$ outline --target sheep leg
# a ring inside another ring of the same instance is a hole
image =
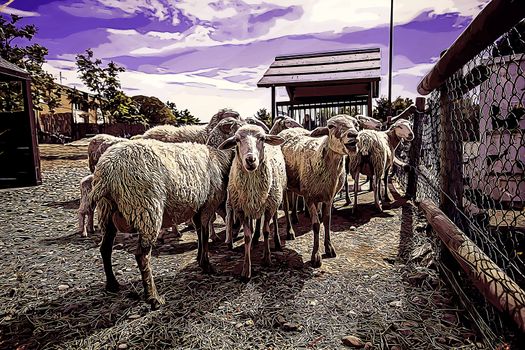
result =
[[[359,185],[359,170],[357,170],[354,175],[353,177],[354,179],[354,200],[352,209],[352,213],[355,215],[357,212],[357,197]]]
[[[233,229],[234,215],[232,210],[228,205],[227,207],[225,224],[226,222],[226,235],[225,242],[228,246],[228,247],[231,251],[233,248]]]
[[[103,262],[104,269],[106,277],[106,290],[110,292],[117,292],[120,287],[113,272],[112,265],[112,252],[114,241],[117,231],[117,230],[112,220],[112,214],[107,211],[102,213],[101,214],[101,230],[103,234],[103,238],[101,243],[100,250]]]
[[[135,255],[136,260],[140,271],[141,272],[146,302],[150,305],[152,310],[157,310],[165,302],[163,298],[159,296],[154,282],[151,267],[151,246],[149,245],[145,247],[141,244],[144,242],[140,238]]]
[[[367,176],[367,178],[365,182],[363,185],[367,183],[366,182],[369,182],[369,192],[372,191],[373,191],[373,177],[371,176]]]
[[[269,224],[270,220],[274,217],[269,212],[265,212],[264,216],[263,229],[264,242],[263,259],[263,265],[266,266],[270,266],[271,264],[271,257],[270,248],[269,237],[270,231]]]
[[[85,214],[79,210],[77,215],[78,219],[78,226],[77,233],[84,237],[87,237],[87,233],[84,228],[85,226]]]
[[[346,201],[345,205],[349,205],[351,204],[351,200],[349,194],[349,187],[348,176],[350,172],[350,163],[349,158],[347,155],[345,158],[345,179],[344,183],[345,191],[345,197]]]
[[[383,177],[384,175],[384,195],[383,197],[385,201],[391,201],[391,199],[388,192],[388,180],[390,168],[389,166],[388,168],[386,168]]]
[[[292,203],[291,207],[292,213],[291,217],[292,223],[296,225],[297,223],[298,225],[299,221],[297,213],[298,197],[295,193],[291,192],[290,193],[290,199],[289,203]]]
[[[260,219],[256,219],[255,224],[255,230],[253,236],[252,243],[254,246],[257,245],[260,237],[261,229],[261,219],[263,218],[258,218]]]
[[[336,253],[334,248],[331,242],[330,232],[331,224],[331,201],[323,202],[322,208],[323,212],[322,216],[323,218],[323,224],[325,232],[324,240],[325,252],[326,256],[330,258],[336,257]]]
[[[248,282],[251,277],[251,251],[252,229],[252,220],[245,216],[243,219],[244,243],[245,241],[244,254],[244,260],[243,269],[241,275],[241,280],[244,282]]]
[[[382,212],[381,196],[380,191],[381,193],[381,180],[382,182],[381,176],[375,176],[372,182],[373,182],[374,186],[374,196],[375,204],[379,212]]]
[[[321,255],[319,252],[319,233],[320,227],[317,204],[314,202],[308,202],[308,210],[309,208],[314,238],[314,242],[311,259],[311,263],[312,267],[320,267],[322,263],[321,259]]]
[[[274,238],[274,242],[275,250],[278,251],[282,251],[282,247],[279,233],[278,228],[278,216],[277,211],[276,211],[273,216],[273,221],[274,225],[273,228]]]
[[[199,264],[205,273],[213,274],[215,271],[213,267],[209,261],[209,232],[211,231],[211,227],[207,224],[211,222],[211,219],[201,219],[200,235],[202,242],[202,247],[201,258]]]
[[[88,208],[87,213],[87,225],[86,229],[87,233],[94,233],[94,208]],[[87,234],[86,235],[87,237]]]
[[[295,238],[295,233],[291,223],[290,217],[289,206],[289,197],[286,195],[287,191],[285,191],[284,200],[284,211],[286,223],[286,231],[287,235],[286,239],[289,240],[294,240]],[[293,197],[293,192],[292,194],[292,199]]]

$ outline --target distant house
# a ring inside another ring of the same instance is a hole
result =
[[[72,113],[73,123],[77,124],[80,123],[84,123],[103,124],[104,122],[101,111],[92,109],[89,108],[89,101],[94,95],[90,93],[74,89],[68,86],[62,85],[59,84],[60,90],[60,104],[55,110],[54,114],[68,113]],[[39,114],[42,116],[47,116],[51,114],[49,108],[46,104],[41,105],[43,109]],[[80,97],[81,101],[77,103],[72,103],[68,96],[73,93],[77,94]]]

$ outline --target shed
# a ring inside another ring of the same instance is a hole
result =
[[[372,98],[379,97],[379,88],[381,61],[379,48],[366,49],[337,51],[281,56],[277,56],[258,83],[257,87],[270,87],[272,102],[272,120],[279,114],[286,114],[294,118],[310,129],[316,126],[325,125],[327,119],[334,114],[355,112],[372,116]],[[275,102],[275,87],[285,87],[290,100]]]
[[[28,72],[0,57],[0,84],[4,85],[0,89],[0,98],[4,99],[0,112],[0,188],[37,185],[41,183],[41,171],[35,121],[31,96],[31,78]]]

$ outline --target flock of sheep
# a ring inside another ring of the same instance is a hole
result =
[[[116,291],[120,288],[113,272],[111,259],[113,243],[117,232],[138,232],[139,241],[135,255],[142,277],[146,300],[155,310],[165,301],[158,295],[153,279],[150,261],[152,248],[161,233],[171,228],[175,232],[177,224],[192,221],[198,236],[198,264],[205,272],[213,272],[208,255],[209,234],[214,235],[213,224],[218,213],[226,221],[226,243],[232,248],[234,238],[241,226],[244,234],[245,254],[241,279],[249,280],[251,276],[251,244],[257,241],[261,226],[264,239],[264,264],[271,264],[270,243],[270,220],[273,220],[273,238],[276,251],[281,249],[276,213],[281,206],[285,212],[287,239],[295,238],[291,221],[296,221],[297,199],[302,197],[310,216],[314,238],[311,263],[314,268],[322,265],[319,247],[320,222],[323,222],[325,254],[329,257],[337,256],[330,238],[331,209],[334,197],[346,181],[348,171],[355,180],[354,203],[355,210],[359,173],[370,177],[377,209],[382,210],[382,201],[387,199],[387,176],[395,160],[394,152],[401,140],[413,140],[410,122],[401,119],[384,131],[380,131],[381,122],[365,116],[338,115],[329,119],[326,125],[309,132],[293,119],[284,116],[276,118],[270,130],[257,119],[240,117],[238,113],[224,108],[213,116],[207,125],[174,127],[169,125],[157,126],[130,140],[106,135],[97,135],[90,142],[88,149],[89,168],[93,174],[81,180],[81,202],[79,210],[79,232],[93,232],[93,213],[96,207],[98,214],[98,223],[103,236],[100,248],[106,277],[106,290]],[[252,221],[257,221],[254,235]]]

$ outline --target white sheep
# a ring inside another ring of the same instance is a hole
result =
[[[106,134],[99,134],[92,137],[88,145],[88,163],[91,173],[93,173],[96,165],[100,157],[108,147],[119,142],[126,141],[128,139],[113,136]],[[101,149],[100,147],[103,143],[104,145]]]
[[[241,278],[248,281],[251,277],[251,260],[252,220],[260,219],[264,216],[263,228],[264,242],[263,264],[271,265],[270,249],[269,245],[270,221],[273,217],[274,241],[276,250],[281,250],[277,219],[277,211],[283,199],[283,195],[286,189],[286,169],[282,151],[278,146],[285,141],[280,136],[266,134],[261,127],[254,125],[245,125],[238,129],[234,136],[220,144],[219,149],[230,149],[235,147],[235,156],[230,170],[228,186],[228,205],[243,223],[245,247],[244,263]],[[227,236],[226,242],[231,243],[231,236]],[[230,220],[226,226],[230,226]]]
[[[388,176],[394,162],[396,162],[395,151],[399,144],[403,140],[412,141],[414,137],[411,124],[408,120],[400,119],[393,124],[387,131],[363,130],[358,134],[358,148],[359,150],[355,156],[350,158],[350,172],[354,180],[354,196],[353,211],[356,212],[357,208],[357,197],[359,174],[362,173],[372,178],[371,184],[374,191],[374,201],[378,210],[382,212],[382,200],[389,201],[388,190]],[[382,196],[382,190],[381,181],[384,181],[384,193]]]
[[[120,143],[108,149],[100,159],[94,172],[93,187],[89,201],[91,206],[97,205],[100,226],[103,238],[100,248],[106,276],[106,290],[117,291],[119,286],[112,269],[111,259],[113,243],[117,230],[112,219],[115,213],[120,213],[127,224],[137,230],[139,234],[138,246],[135,254],[137,263],[142,275],[146,301],[150,304],[152,309],[157,309],[165,301],[158,295],[153,279],[150,263],[152,247],[162,226],[170,226],[193,218],[199,240],[197,260],[204,271],[212,271],[208,256],[208,227],[210,219],[220,205],[226,199],[226,184],[232,160],[231,152],[224,152],[210,146],[194,143],[166,143],[155,140],[136,140]]]
[[[155,139],[160,141],[176,143],[177,142],[193,142],[205,144],[210,133],[220,121],[226,118],[231,118],[240,119],[239,113],[229,109],[221,109],[211,118],[208,124],[202,125],[189,125],[176,127],[172,125],[162,125],[154,127],[146,131],[142,136],[143,139]]]
[[[309,211],[314,235],[314,243],[311,260],[312,266],[317,267],[321,266],[321,256],[319,252],[319,232],[320,226],[318,212],[318,205],[322,204],[322,216],[325,232],[324,244],[326,255],[330,257],[335,257],[336,253],[330,238],[331,209],[334,196],[344,183],[344,174],[343,159],[345,155],[353,155],[356,151],[356,139],[359,128],[359,123],[357,119],[347,115],[338,115],[329,119],[326,127],[320,127],[312,131],[310,136],[298,134],[296,129],[285,130],[278,135],[287,141],[281,146],[285,160],[288,183],[288,190],[304,197]],[[287,201],[285,201],[285,214],[288,234],[292,229],[288,209]]]
[[[361,129],[377,130],[381,130],[382,124],[380,121],[374,118],[363,115],[356,115],[355,117],[358,119]],[[350,161],[347,156],[345,159],[345,182],[344,187],[345,193],[346,205],[349,205],[351,202],[349,194],[349,189],[348,176],[350,173]],[[370,180],[370,188],[372,187],[372,183],[370,178],[368,178],[367,181]]]

